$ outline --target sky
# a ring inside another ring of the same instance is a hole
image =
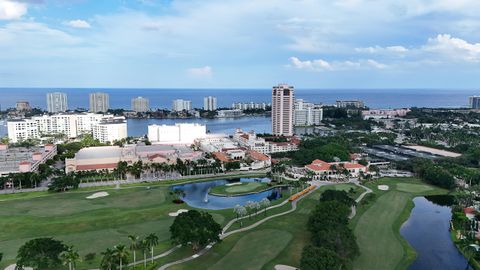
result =
[[[267,88],[278,83],[289,83],[298,88],[397,88],[480,89],[480,0],[474,0],[260,0],[4,0],[0,0],[0,87],[36,87],[203,88]]]

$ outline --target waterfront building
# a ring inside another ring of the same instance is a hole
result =
[[[190,100],[176,99],[177,100],[173,100],[172,109],[172,111],[177,112],[188,111],[192,110],[192,103]]]
[[[150,107],[149,100],[143,97],[139,96],[140,97],[133,98],[131,101],[131,109],[136,112],[146,112],[150,110]]]
[[[336,103],[336,107],[339,108],[356,108],[360,109],[365,108],[364,102],[360,100],[337,100]]]
[[[204,97],[204,107],[203,105],[204,110],[209,111],[213,111],[217,110],[217,98],[212,96],[207,96],[209,97]]]
[[[32,108],[29,103],[30,102],[23,100],[21,100],[16,102],[16,111],[31,111],[32,109]]]
[[[242,110],[237,109],[234,109],[230,110],[221,110],[217,111],[217,117],[220,118],[231,118],[240,117],[244,115]]]
[[[378,109],[372,110],[362,111],[362,115],[363,119],[367,120],[368,119],[385,119],[398,117],[402,117],[406,116],[407,113],[411,111],[410,110],[405,108],[403,109]]]
[[[55,113],[64,112],[68,110],[67,95],[64,93],[58,92],[55,92],[51,93],[47,93],[46,97],[47,101],[47,111],[50,113]]]
[[[246,132],[242,131],[241,129],[237,129],[233,136],[233,140],[241,146],[246,148],[252,150],[259,152],[263,154],[269,154],[274,153],[295,151],[297,150],[300,142],[297,138],[293,137],[288,137],[286,142],[280,142],[268,141],[264,138],[258,137],[254,131]]]
[[[320,105],[316,105],[312,103],[306,102],[302,99],[298,99],[295,101],[294,120],[294,126],[309,126],[320,125],[323,118],[323,110]]]
[[[90,93],[89,97],[90,99],[90,112],[96,113],[103,112],[107,112],[109,109],[109,95],[106,93],[96,92],[98,93]]]
[[[273,135],[278,136],[293,136],[293,125],[294,103],[294,87],[286,84],[280,84],[273,87],[272,90],[272,131]]]
[[[119,141],[127,137],[127,124],[126,120],[122,117],[113,117],[109,118],[103,119],[98,123],[94,125],[92,131],[94,139],[98,139],[102,143],[112,143],[116,141]]]
[[[367,167],[363,165],[357,163],[345,162],[333,162],[329,163],[318,159],[312,162],[312,163],[305,166],[306,170],[314,174],[313,178],[316,179],[321,180],[334,178],[338,178],[344,176],[343,170],[347,170],[351,177],[359,177],[361,173],[367,173],[368,171]]]
[[[60,114],[36,116],[19,120],[10,120],[7,122],[8,136],[10,141],[15,143],[29,139],[39,139],[43,136],[59,135],[63,135],[68,138],[75,138],[83,134],[93,134],[93,127],[101,122],[117,120],[121,121],[125,121],[125,117],[114,117],[113,115],[88,113],[64,113]],[[124,137],[121,134],[116,137]]]
[[[48,144],[43,146],[27,147],[10,147],[6,144],[0,144],[0,177],[5,176],[11,173],[17,173],[34,172],[38,171],[39,165],[44,163],[48,160],[53,158],[57,153],[57,149],[56,145],[52,144]],[[4,183],[7,185],[9,183]]]
[[[253,103],[255,102],[243,103],[239,102],[237,103],[233,103],[232,105],[232,109],[244,110],[248,110],[259,109],[266,110],[270,108],[271,107],[271,103],[264,103],[266,102],[260,103]]]
[[[206,137],[206,126],[195,123],[178,123],[174,125],[148,125],[148,137],[149,141],[153,143],[166,144],[185,144],[192,145],[196,139],[201,139]]]
[[[480,109],[480,96],[470,96],[469,99],[469,107],[472,109]]]

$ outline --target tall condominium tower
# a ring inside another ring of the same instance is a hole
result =
[[[149,100],[145,98],[141,97],[136,97],[131,100],[131,109],[136,112],[146,112],[150,110]]]
[[[469,104],[470,108],[475,109],[480,109],[480,96],[470,96],[469,99]]]
[[[177,112],[185,111],[189,111],[192,110],[192,102],[189,100],[177,99],[172,101],[172,111]]]
[[[212,96],[207,96],[209,97],[204,97],[204,110],[209,111],[215,111],[217,108],[217,98]]]
[[[282,135],[287,136],[293,136],[293,127],[294,105],[294,87],[286,84],[279,84],[278,86],[274,86],[272,90],[272,131],[273,135],[280,136]]]
[[[98,92],[96,93],[91,93],[90,96],[90,111],[95,113],[100,112],[107,112],[109,108],[109,95],[105,93]]]
[[[47,93],[47,108],[48,112],[53,113],[64,112],[68,110],[67,95],[64,93],[58,92],[55,92],[51,93]]]

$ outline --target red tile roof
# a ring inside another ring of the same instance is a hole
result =
[[[270,160],[270,157],[266,155],[254,150],[253,150],[248,151],[248,152],[251,158],[257,160],[262,161],[266,161]]]
[[[220,152],[213,152],[214,157],[223,162],[230,162],[230,158],[224,153]]]

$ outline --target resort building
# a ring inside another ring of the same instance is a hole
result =
[[[5,176],[11,173],[37,172],[39,165],[44,163],[48,160],[53,158],[57,153],[57,149],[56,145],[50,144],[38,147],[17,147],[9,148],[9,146],[5,144],[0,144],[0,177]]]
[[[232,105],[232,109],[243,110],[248,110],[259,109],[266,110],[270,108],[271,108],[271,103],[264,103],[266,102],[260,103],[253,103],[255,102],[244,103],[238,102],[240,103],[233,103]]]
[[[294,87],[286,84],[280,84],[273,87],[272,90],[272,131],[273,135],[278,136],[293,136],[293,128],[294,106]]]
[[[28,101],[20,100],[22,101],[17,101],[16,104],[16,111],[31,111],[32,109],[32,108],[29,103]]]
[[[245,132],[238,128],[233,136],[233,140],[239,144],[239,145],[251,150],[253,150],[265,154],[269,154],[273,153],[294,151],[298,150],[298,147],[300,142],[297,138],[293,137],[287,137],[285,142],[280,142],[268,141],[264,138],[258,137],[254,131],[249,132]]]
[[[177,112],[188,111],[192,110],[192,102],[189,100],[177,99],[172,101],[172,111]]]
[[[90,108],[90,112],[97,113],[102,112],[106,113],[109,109],[109,95],[105,93],[98,92],[96,93],[91,93],[89,96]]]
[[[204,104],[203,109],[207,111],[213,111],[217,110],[217,98],[212,96],[207,96],[209,97],[204,97]]]
[[[50,113],[55,113],[64,112],[68,110],[67,95],[64,93],[58,92],[55,92],[51,93],[47,93],[46,97],[47,103],[47,111]]]
[[[148,137],[149,141],[153,143],[164,144],[193,144],[196,139],[201,139],[206,137],[206,126],[194,123],[178,123],[174,125],[148,125]]]
[[[369,169],[365,166],[357,163],[345,162],[332,162],[330,163],[317,159],[310,164],[305,166],[306,171],[313,173],[313,178],[319,180],[329,179],[334,178],[338,178],[344,176],[347,171],[351,177],[359,177],[361,173],[367,173]]]
[[[149,100],[143,97],[136,97],[131,100],[131,109],[135,112],[146,112],[150,110],[150,107]]]
[[[103,119],[98,123],[94,125],[92,131],[94,139],[98,139],[102,143],[112,143],[116,141],[119,141],[127,137],[127,124],[126,120],[122,117],[117,117],[113,118],[109,118]]]

